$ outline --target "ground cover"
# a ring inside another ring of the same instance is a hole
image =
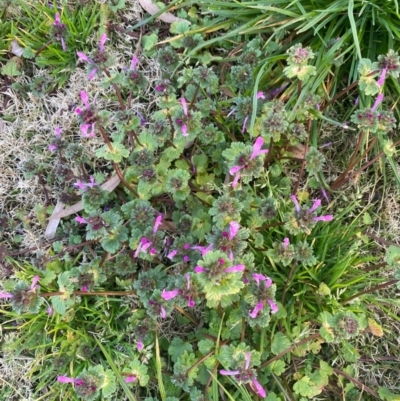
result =
[[[399,297],[399,171],[396,157],[400,60],[397,52],[399,39],[397,2],[383,6],[375,2],[214,2],[170,2],[160,12],[151,2],[124,0],[85,2],[5,1],[0,25],[1,103],[0,207],[1,327],[0,392],[2,399],[55,400],[59,399],[178,400],[247,400],[368,399],[398,400]]]

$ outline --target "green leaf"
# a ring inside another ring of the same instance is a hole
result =
[[[357,349],[349,343],[346,341],[342,341],[341,345],[341,349],[343,357],[347,362],[357,362],[357,361],[360,357],[360,355]]]
[[[23,52],[22,55],[24,58],[29,59],[34,59],[36,55],[32,48],[30,47],[26,47]]]
[[[388,388],[384,387],[380,387],[378,391],[378,393],[382,400],[387,401],[400,401],[400,395],[392,393]]]
[[[151,33],[153,34],[142,36],[142,43],[141,43],[144,50],[145,51],[149,51],[153,49],[155,45],[158,41],[158,35],[155,33]]]
[[[55,274],[57,273],[52,270],[50,270],[46,269],[43,274],[43,276],[40,280],[41,285],[46,286],[53,282],[57,275]]]
[[[270,366],[271,371],[278,376],[280,376],[285,370],[285,363],[284,361],[279,359],[279,360],[274,361]]]
[[[2,75],[10,76],[10,77],[22,75],[18,68],[18,66],[15,60],[13,59],[11,59],[2,67],[1,72]]]
[[[281,332],[277,332],[274,336],[271,346],[271,352],[276,355],[284,351],[290,347],[291,343],[289,339],[282,333]]]
[[[399,247],[392,245],[390,245],[386,253],[385,258],[386,263],[391,266],[394,267],[400,267],[400,247]]]
[[[197,173],[202,173],[206,172],[208,165],[208,157],[204,154],[198,154],[200,155],[195,155],[192,159],[194,165],[196,169]]]
[[[125,0],[114,0],[108,2],[108,7],[112,12],[117,13],[119,9],[120,10],[124,9],[126,5],[125,4]]]
[[[104,381],[102,387],[102,393],[105,398],[107,398],[111,396],[116,390],[116,380],[115,376],[111,370],[106,370],[104,376]]]
[[[320,334],[324,340],[328,343],[334,342],[335,338],[333,331],[334,330],[330,327],[321,327],[319,331]]]
[[[209,339],[203,339],[205,340],[200,340],[198,343],[198,348],[201,354],[202,353],[204,355],[208,353],[214,348],[215,348],[215,342]]]
[[[293,389],[295,393],[305,397],[312,396],[313,394],[313,386],[308,376],[304,376],[303,378],[298,381],[294,384]]]
[[[54,311],[62,316],[66,313],[66,301],[59,296],[53,296],[52,298],[51,296],[51,301]]]
[[[168,349],[168,353],[173,361],[174,362],[176,362],[180,356],[185,352],[183,351],[193,352],[193,348],[191,344],[187,342],[185,342],[179,338],[175,337],[172,341]]]
[[[114,142],[113,144],[112,142],[112,149],[107,145],[105,145],[101,148],[96,151],[96,156],[98,157],[102,157],[107,160],[113,161],[113,162],[117,163],[121,162],[123,158],[127,158],[129,155],[129,150],[125,148],[123,144]]]

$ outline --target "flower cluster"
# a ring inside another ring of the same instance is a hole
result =
[[[59,13],[56,13],[55,16],[54,23],[50,32],[52,39],[60,42],[62,47],[63,51],[67,51],[66,44],[66,40],[68,32],[66,25],[63,23],[61,21]]]
[[[250,383],[250,384],[257,395],[258,395],[262,398],[266,398],[266,392],[259,382],[258,382],[256,374],[254,370],[250,366],[251,356],[251,352],[246,353],[246,358],[244,366],[236,368],[236,370],[221,370],[218,372],[222,375],[226,375],[233,376],[239,384],[243,384]]]
[[[285,228],[289,230],[289,232],[295,235],[300,233],[304,233],[308,235],[311,233],[311,229],[316,225],[318,221],[331,221],[334,217],[331,215],[316,216],[315,210],[322,204],[320,199],[315,200],[315,201],[311,208],[304,207],[300,207],[299,203],[295,195],[291,195],[291,198],[295,206],[294,212],[285,214]]]
[[[88,77],[91,81],[97,73],[102,70],[103,67],[107,66],[108,57],[105,51],[105,43],[108,39],[106,34],[104,32],[100,38],[99,45],[99,49],[94,53],[92,57],[87,56],[85,53],[79,51],[77,53],[79,60],[87,63],[89,68],[89,75]]]

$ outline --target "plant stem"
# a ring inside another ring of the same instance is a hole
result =
[[[73,294],[71,295],[87,296],[121,296],[134,295],[136,291],[95,291],[91,292],[81,291],[75,291],[71,293]],[[47,297],[63,295],[67,293],[59,291],[57,292],[40,293],[39,296],[43,297]]]
[[[198,93],[198,92],[200,88],[200,84],[198,82],[197,84],[194,95],[193,94],[193,98],[189,107],[189,111],[191,111],[193,109]]]
[[[121,110],[125,111],[126,107],[124,100],[123,100],[121,92],[119,88],[116,84],[112,82],[111,84],[113,87],[116,93],[118,100],[120,104]],[[103,71],[108,78],[111,78],[111,76],[107,69],[103,69]]]
[[[36,57],[44,50],[48,47],[48,45],[52,43],[52,39],[51,39],[43,45],[35,54]]]
[[[342,300],[342,304],[346,304],[350,302],[350,301],[359,297],[362,295],[374,292],[390,286],[400,281],[398,279],[394,279],[384,283],[359,292],[347,299],[343,301]]]
[[[214,350],[212,350],[202,358],[200,359],[193,365],[189,368],[187,370],[185,374],[188,375],[190,371],[194,369],[195,367],[199,365],[203,362],[213,354],[214,354]]]

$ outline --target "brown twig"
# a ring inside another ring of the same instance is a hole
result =
[[[362,295],[374,292],[390,286],[400,281],[398,279],[394,279],[384,283],[359,292],[347,299],[341,302],[343,305],[348,303],[354,299],[355,299],[361,296]]]

